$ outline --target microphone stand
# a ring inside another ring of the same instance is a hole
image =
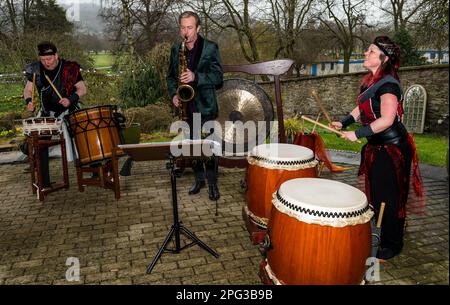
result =
[[[197,244],[216,258],[218,258],[219,254],[209,247],[197,237],[194,233],[190,231],[185,227],[183,225],[181,221],[179,221],[178,212],[177,194],[176,185],[176,178],[181,177],[181,173],[180,169],[176,167],[175,157],[169,152],[169,160],[166,164],[166,168],[170,171],[172,192],[173,218],[173,224],[161,247],[149,266],[147,268],[147,274],[151,273],[158,260],[161,256],[164,251],[172,253],[179,253],[183,250],[187,248]],[[180,233],[182,233],[188,237],[192,242],[181,247],[180,242]],[[175,236],[175,249],[166,249],[167,245],[171,239]]]

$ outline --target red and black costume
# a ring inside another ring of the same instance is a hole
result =
[[[83,80],[78,63],[60,59],[56,68],[50,71],[46,69],[39,61],[31,63],[25,67],[25,73],[28,81],[32,82],[33,76],[33,72],[36,76],[36,87],[39,93],[41,104],[41,116],[52,116],[57,117],[68,109],[59,103],[60,98],[50,85],[44,75],[47,75],[62,96],[67,98],[71,101],[71,105],[68,108],[70,113],[78,108],[79,98],[76,94],[76,89],[75,84]]]
[[[403,110],[402,106],[403,94],[399,82],[391,76],[387,76],[367,88],[362,88],[361,93],[358,98],[358,104],[361,122],[364,127],[381,117],[381,95],[389,93],[395,95],[398,101],[397,115],[392,125],[382,132],[367,136],[368,143],[362,147],[359,175],[365,174],[365,187],[368,200],[375,210],[375,216],[377,219],[381,201],[386,203],[382,221],[381,242],[378,258],[389,258],[399,253],[403,247],[403,240],[404,226],[410,179],[411,165],[413,160],[413,178],[416,192],[421,193],[421,180],[414,143],[412,138],[401,121]]]
[[[61,58],[55,69],[47,71],[40,61],[34,62],[25,67],[25,74],[28,81],[33,82],[33,73],[35,76],[35,84],[39,94],[41,104],[41,108],[39,116],[44,117],[60,117],[68,111],[69,113],[79,109],[79,97],[76,92],[75,84],[83,80],[80,70],[80,66],[75,62],[67,61]],[[49,172],[49,150],[44,148],[40,153],[40,164],[44,187],[51,187]],[[54,90],[46,79],[45,74],[51,81],[61,95],[70,101],[69,107],[65,107],[59,103],[60,99],[58,95]],[[66,138],[66,147],[68,147],[67,140]]]

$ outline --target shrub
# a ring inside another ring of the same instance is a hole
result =
[[[145,107],[137,107],[129,108],[123,111],[124,114],[127,120],[133,119],[133,122],[140,123],[141,127],[141,131],[144,133],[151,133],[155,131],[163,131],[168,132],[170,124],[175,120],[172,115],[171,110],[167,103],[157,102],[159,103],[148,105]]]
[[[165,41],[164,43],[160,43],[156,45],[146,54],[145,61],[152,65],[156,69],[158,73],[164,90],[166,91],[166,80],[170,59],[170,53],[171,45]]]
[[[7,112],[0,115],[0,131],[2,131],[15,130],[15,123],[16,113],[14,112]]]
[[[126,72],[123,78],[123,82],[121,86],[119,96],[121,100],[121,105],[127,107],[143,107],[147,105],[156,103],[164,94],[160,78],[156,69],[151,66],[144,66]]]
[[[82,106],[86,108],[92,106],[96,106],[113,104],[114,105],[120,103],[119,98],[118,100],[119,94],[120,78],[116,76],[109,75],[98,73],[87,72],[82,75],[86,83],[87,89],[87,94],[81,98],[83,104]]]

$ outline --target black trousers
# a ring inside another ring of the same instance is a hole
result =
[[[43,181],[43,187],[50,187],[51,183],[50,184],[49,164],[49,148],[45,148],[40,150],[40,170]]]
[[[400,192],[404,192],[404,196],[408,196],[409,184],[409,175],[411,167],[412,155],[412,151],[409,143],[403,143],[398,146],[401,151],[405,161],[405,172],[406,182],[398,184],[393,161],[384,147],[377,154],[373,164],[369,175],[371,190],[372,204],[375,210],[375,219],[378,219],[381,203],[385,201],[385,206],[381,228],[381,240],[380,247],[390,249],[397,253],[401,251],[403,247],[403,239],[405,218],[398,218],[398,212],[400,196]]]
[[[207,180],[209,185],[217,184],[218,160],[217,156],[212,156],[205,161],[201,158],[192,160],[192,168],[194,172],[196,181],[201,182]],[[190,130],[190,139],[195,140],[202,138],[201,129],[199,132],[198,130],[194,132],[193,113],[190,113],[187,123],[189,124]],[[214,117],[206,116],[202,115],[201,120],[200,129],[204,123],[210,120],[214,120]],[[214,130],[211,130],[206,137],[214,132]]]

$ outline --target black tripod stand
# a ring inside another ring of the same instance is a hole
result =
[[[166,165],[167,169],[170,170],[171,180],[172,193],[173,215],[174,224],[172,226],[161,247],[151,263],[147,268],[147,274],[151,273],[152,270],[160,257],[164,251],[172,253],[180,253],[182,250],[197,244],[202,248],[217,258],[219,257],[219,254],[210,248],[203,242],[193,233],[183,226],[178,217],[177,191],[176,188],[176,178],[181,176],[181,172],[177,167],[176,169],[175,159],[173,155],[169,153],[169,161]],[[181,247],[180,242],[180,232],[186,235],[192,242]],[[166,249],[167,245],[175,234],[175,249]]]

